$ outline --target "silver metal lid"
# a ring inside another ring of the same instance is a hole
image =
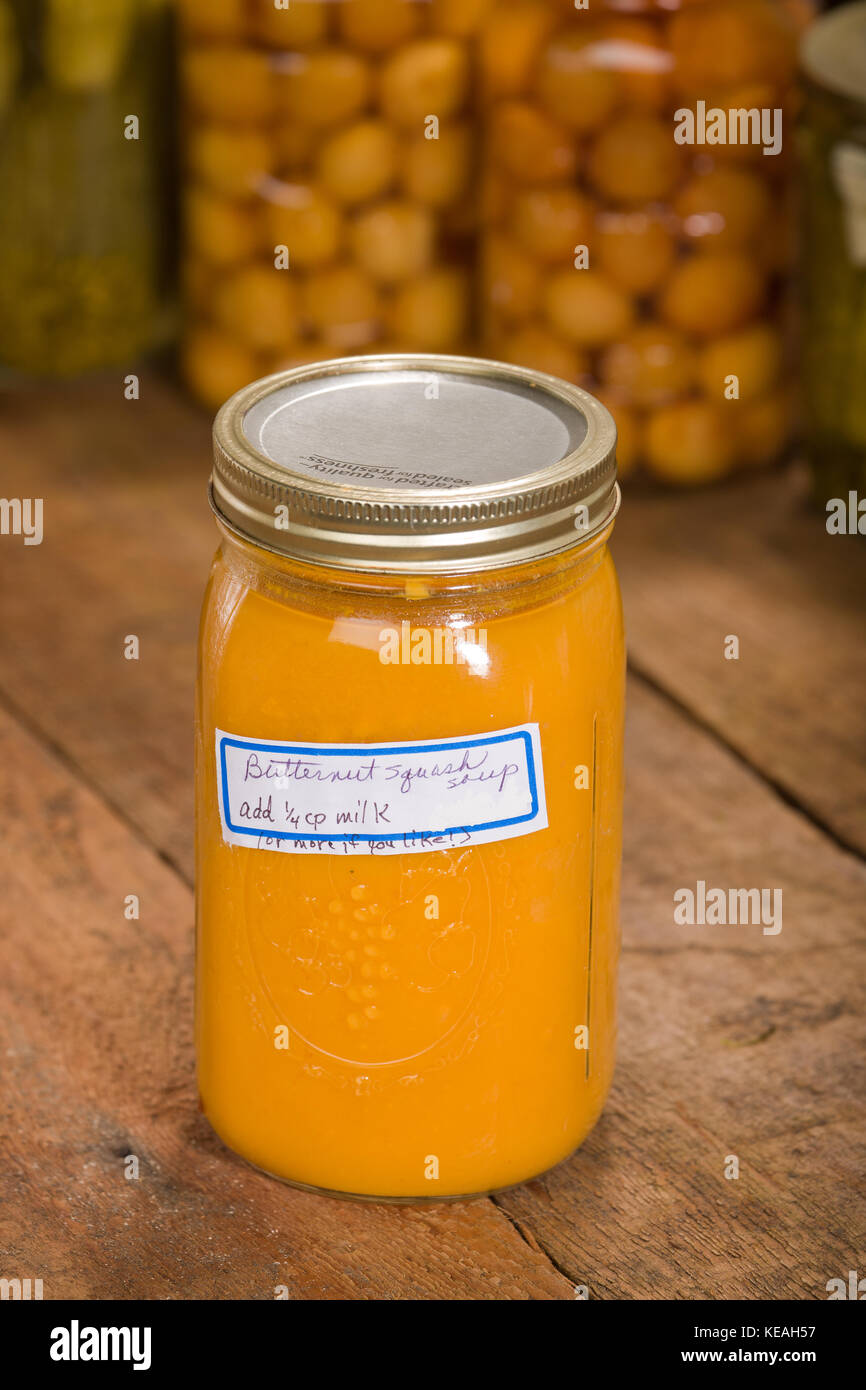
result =
[[[612,522],[619,504],[615,465],[616,429],[610,413],[588,393],[555,378],[507,364],[468,357],[389,354],[318,362],[267,377],[239,391],[220,408],[215,421],[211,501],[219,517],[242,537],[273,551],[331,567],[383,573],[462,573],[524,562],[584,543]]]

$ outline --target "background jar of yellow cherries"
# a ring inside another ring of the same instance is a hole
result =
[[[194,394],[211,407],[257,376],[303,361],[377,350],[458,351],[465,346],[473,291],[468,277],[473,215],[472,38],[487,8],[477,0],[294,0],[285,8],[269,0],[181,0],[182,36],[181,71],[185,129],[183,292],[186,306],[182,366]]]
[[[171,247],[170,0],[0,0],[0,373],[72,375],[104,367],[129,364],[169,335]]]
[[[792,162],[797,40],[812,13],[808,0],[598,0],[581,9],[570,0],[497,0],[481,27],[479,50],[486,115],[482,286],[486,348],[493,355],[582,382],[608,405],[618,422],[620,471],[640,465],[666,481],[699,482],[774,459],[786,446],[793,418],[787,343],[788,313],[785,285],[793,254]],[[759,112],[756,118],[729,117],[730,112]]]

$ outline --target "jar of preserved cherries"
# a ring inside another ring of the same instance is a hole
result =
[[[298,362],[392,346],[407,350],[453,350],[464,342],[471,298],[467,267],[473,140],[469,119],[471,59],[468,41],[480,18],[479,7],[460,0],[294,0],[284,7],[267,0],[182,0],[182,96],[186,115],[183,284],[187,313],[182,368],[194,392],[211,407],[254,377]]]
[[[621,821],[624,652],[619,590],[607,543],[617,510],[613,423],[606,409],[577,387],[513,367],[463,357],[355,357],[291,370],[243,389],[215,420],[212,498],[221,536],[202,615],[197,712],[197,1037],[199,1082],[205,1112],[224,1141],[254,1164],[292,1183],[352,1196],[414,1200],[477,1194],[528,1179],[564,1159],[585,1138],[602,1109],[613,1071]]]
[[[480,57],[486,116],[483,283],[486,348],[493,355],[584,383],[609,405],[618,423],[620,471],[642,464],[660,479],[696,483],[777,458],[787,443],[792,419],[785,288],[792,257],[791,165],[797,37],[812,12],[806,0],[598,0],[579,9],[569,0],[497,0],[481,28]]]

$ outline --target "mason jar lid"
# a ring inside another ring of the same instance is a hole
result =
[[[818,18],[804,33],[800,47],[800,61],[802,69],[811,81],[831,92],[866,106],[866,0],[846,5]]]
[[[271,551],[332,567],[380,573],[461,573],[526,562],[583,544],[610,524],[620,504],[615,465],[616,428],[609,412],[587,392],[550,376],[503,363],[457,356],[389,354],[318,362],[269,376],[239,391],[222,406],[215,419],[211,502],[220,519],[244,538]]]

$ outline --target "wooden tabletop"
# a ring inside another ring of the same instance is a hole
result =
[[[4,1078],[0,1095],[0,1276],[43,1278],[44,1298],[271,1299],[278,1284],[300,1299],[573,1299],[579,1286],[600,1299],[826,1298],[827,1280],[866,1270],[864,1026],[866,886],[866,541],[829,535],[796,467],[691,495],[627,489],[613,547],[624,588],[630,655],[619,1063],[607,1111],[581,1151],[549,1176],[488,1200],[425,1208],[344,1203],[292,1190],[256,1172],[223,1147],[197,1109],[192,1042],[192,701],[197,611],[216,536],[205,498],[210,422],[166,382],[145,377],[140,401],[125,401],[120,381],[15,394],[0,402],[0,492],[44,499],[44,543],[0,535],[0,1050]],[[672,894],[701,880],[711,886],[782,889],[783,929],[773,936],[754,926],[676,926]],[[124,637],[139,636],[140,660],[124,660]],[[126,895],[139,895],[140,921],[125,919]],[[739,660],[724,658],[728,637],[739,638]],[[139,1178],[125,1176],[127,1155],[139,1157]]]

